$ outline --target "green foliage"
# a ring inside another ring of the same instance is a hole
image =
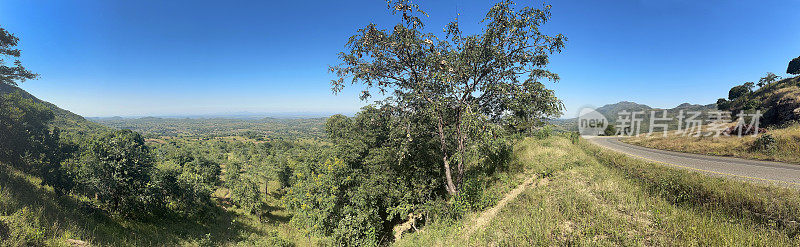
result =
[[[553,131],[552,127],[550,125],[546,125],[541,128],[535,131],[534,134],[535,137],[541,140],[542,139],[546,139],[550,137],[552,135]]]
[[[252,141],[291,140],[302,138],[321,140],[324,135],[323,125],[325,118],[280,119],[274,118],[250,119],[204,118],[195,119],[143,117],[145,118],[105,118],[92,120],[98,123],[115,129],[130,129],[143,134],[150,134],[156,137],[197,137],[206,140],[223,137],[244,137]]]
[[[788,65],[786,73],[796,75],[800,74],[800,57],[798,57],[791,60]]]
[[[730,100],[734,100],[738,98],[742,97],[752,92],[752,86],[747,83],[753,84],[751,82],[747,82],[746,84],[740,85],[734,87],[729,90],[728,99]]]
[[[48,237],[45,230],[41,226],[41,218],[42,212],[25,207],[0,220],[0,243],[4,246],[44,246]]]
[[[751,100],[746,100],[742,106],[742,110],[756,110],[761,108],[761,102],[755,99],[749,99]]]
[[[774,82],[781,78],[781,77],[776,75],[776,74],[769,72],[767,72],[765,76],[759,79],[758,86],[761,87],[772,84]]]
[[[426,33],[420,17],[426,14],[418,6],[407,0],[389,1],[393,13],[401,13],[401,21],[388,31],[372,23],[361,29],[347,43],[348,50],[339,54],[341,63],[329,69],[337,75],[338,79],[332,81],[333,91],[340,92],[346,84],[363,84],[368,89],[362,92],[362,99],[369,98],[372,89],[380,93],[390,92],[394,97],[384,102],[400,109],[401,117],[423,118],[434,123],[428,130],[437,134],[442,168],[447,192],[451,195],[457,194],[464,177],[465,163],[470,146],[482,141],[474,135],[478,129],[491,123],[500,123],[509,111],[514,114],[505,120],[515,129],[528,129],[543,118],[558,115],[563,106],[555,97],[553,93],[544,87],[540,80],[558,81],[559,77],[546,69],[549,54],[561,52],[567,38],[560,34],[549,36],[543,33],[539,28],[550,19],[550,5],[540,9],[528,7],[517,8],[512,1],[502,1],[489,9],[483,22],[486,26],[476,35],[465,35],[455,20],[445,27],[445,37],[438,37],[432,33]]]
[[[152,195],[148,194],[148,185],[150,181],[150,173],[153,168],[153,161],[141,135],[129,130],[122,130],[110,133],[94,141],[91,145],[91,152],[83,171],[82,181],[85,188],[90,194],[94,194],[98,202],[109,211],[128,216],[138,213],[149,212],[145,206],[153,201]]]
[[[581,138],[580,137],[580,133],[578,132],[569,132],[568,136],[570,139],[572,144],[574,145],[578,144]],[[614,132],[612,135],[616,134],[616,130],[614,130]],[[611,126],[613,125],[608,125]]]
[[[288,207],[296,213],[292,220],[310,228],[312,231],[316,231],[333,236],[337,244],[362,246],[367,245],[376,245],[379,240],[379,233],[384,231],[380,211],[379,203],[382,203],[380,192],[381,187],[374,187],[364,183],[373,182],[362,178],[369,175],[347,166],[342,160],[328,160],[317,167],[307,166],[296,174],[298,181],[288,192],[284,198]],[[381,181],[373,181],[377,183]]]
[[[8,94],[0,94],[0,140],[0,162],[4,162],[29,173],[38,175],[43,179],[43,183],[53,186],[58,192],[71,189],[72,181],[66,170],[61,167],[61,162],[68,157],[67,151],[71,144],[61,142],[59,128],[52,128],[48,125],[54,118],[53,112],[44,105],[25,97],[20,93],[10,93]]]
[[[729,103],[729,101],[724,98],[719,98],[716,103],[718,111],[719,110],[725,110],[730,108]]]
[[[0,84],[4,84],[14,86],[29,79],[36,79],[38,75],[27,70],[18,59],[21,55],[21,51],[17,47],[19,40],[19,38],[10,33],[4,28],[0,27]],[[14,59],[13,66],[6,66],[4,57],[10,57]]]
[[[262,204],[262,198],[257,181],[256,181],[247,174],[241,175],[242,170],[241,165],[237,161],[226,165],[225,180],[226,187],[231,191],[231,200],[240,207],[251,213],[257,213],[257,210],[261,208]]]
[[[296,245],[290,241],[280,237],[276,231],[270,231],[265,234],[267,236],[261,236],[249,238],[245,241],[237,243],[237,246],[243,246],[247,247],[254,246],[260,246],[283,247],[291,247]]]

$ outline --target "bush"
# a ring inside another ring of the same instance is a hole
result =
[[[262,205],[261,194],[259,191],[258,183],[247,177],[238,177],[238,178],[230,181],[226,181],[231,192],[231,199],[235,204],[251,214],[255,214]]]
[[[545,126],[536,131],[535,130],[534,136],[539,139],[545,139],[551,136],[553,131],[551,126],[549,125],[545,125]]]
[[[290,247],[296,245],[290,241],[283,238],[279,236],[277,231],[273,230],[268,232],[264,235],[258,235],[254,234],[246,238],[246,240],[238,243],[237,242],[236,246],[261,246],[284,247]]]
[[[776,140],[772,135],[768,134],[763,134],[753,142],[752,148],[755,150],[765,152],[770,152],[774,151],[777,147],[776,148],[777,142]]]
[[[28,207],[23,207],[23,208],[2,220],[0,220],[0,243],[4,246],[45,246],[45,242],[47,238],[45,229],[41,229],[41,217],[43,212],[41,210],[35,211]]]
[[[148,186],[153,165],[149,150],[145,145],[143,137],[137,133],[130,130],[120,130],[108,134],[94,141],[91,145],[91,158],[86,166],[88,170],[82,180],[88,188],[90,193],[94,194],[98,201],[107,211],[121,213],[126,216],[130,216],[135,213],[147,212],[145,206],[154,202],[148,190]]]
[[[753,99],[751,99],[747,101],[742,105],[742,110],[756,110],[760,108],[761,107],[761,103],[759,100]]]
[[[607,136],[611,136],[616,135],[617,131],[614,125],[610,124],[608,124],[604,131],[604,135]]]

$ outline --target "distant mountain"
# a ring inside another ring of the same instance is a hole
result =
[[[684,103],[670,109],[654,108],[647,105],[635,103],[633,102],[624,101],[613,104],[605,105],[594,110],[604,115],[608,119],[612,121],[616,120],[619,112],[625,111],[630,112],[641,111],[645,112],[645,118],[649,119],[650,112],[654,110],[657,111],[667,110],[669,116],[673,116],[678,114],[682,109],[684,112],[691,111],[698,111],[703,112],[712,111],[717,109],[716,104],[701,105],[697,104]],[[657,117],[661,117],[661,113],[657,113]]]
[[[3,95],[11,93],[19,93],[24,98],[30,99],[37,103],[43,104],[54,113],[54,118],[52,125],[64,131],[83,133],[95,133],[102,130],[107,130],[108,128],[99,124],[90,121],[79,115],[63,109],[49,102],[41,100],[32,95],[26,91],[20,88],[0,83],[0,95]]]
[[[608,104],[603,106],[596,109],[595,110],[608,118],[609,120],[616,119],[617,113],[624,111],[632,112],[630,111],[648,111],[652,109],[650,106],[645,105],[627,101],[623,101],[613,104]]]
[[[604,105],[604,106],[595,109],[595,110],[605,116],[609,123],[614,124],[618,118],[618,114],[623,111],[632,112],[641,111],[645,113],[639,116],[643,118],[641,127],[644,132],[649,131],[649,126],[650,112],[654,110],[658,111],[667,110],[668,117],[675,117],[682,109],[684,112],[691,111],[695,111],[706,112],[716,110],[717,108],[716,104],[701,105],[697,104],[684,103],[672,108],[668,109],[654,108],[647,105],[626,101],[622,101],[617,103]],[[569,119],[561,119],[549,121],[550,123],[570,131],[578,131],[577,118],[571,118]],[[677,124],[676,119],[674,123],[669,123],[671,129],[676,127]],[[660,112],[656,116],[661,118],[661,112]]]

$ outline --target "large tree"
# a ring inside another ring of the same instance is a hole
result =
[[[0,84],[5,84],[14,86],[29,79],[35,79],[39,76],[26,69],[18,59],[21,55],[21,51],[16,48],[20,39],[4,29],[5,28],[0,27]],[[13,60],[13,66],[6,66],[6,57],[11,57]]]
[[[513,1],[503,1],[491,7],[482,22],[486,25],[480,33],[470,35],[463,33],[457,19],[449,23],[440,36],[425,31],[422,19],[426,14],[416,5],[407,0],[391,0],[387,2],[393,14],[399,14],[400,22],[389,30],[381,29],[374,23],[360,29],[347,41],[347,50],[339,54],[341,63],[330,68],[339,78],[332,81],[333,92],[338,93],[348,84],[363,84],[366,88],[360,98],[366,99],[375,92],[392,94],[390,102],[412,114],[426,114],[433,117],[436,126],[432,131],[438,136],[447,192],[453,195],[458,193],[464,173],[465,154],[472,140],[469,136],[481,132],[482,124],[514,114],[520,119],[536,119],[543,116],[559,114],[562,105],[549,90],[544,89],[541,80],[558,81],[558,76],[546,69],[550,54],[561,52],[567,38],[560,34],[552,36],[544,34],[539,28],[550,19],[550,6],[515,8]],[[454,161],[457,165],[454,170],[451,166]],[[538,102],[531,105],[525,102]]]

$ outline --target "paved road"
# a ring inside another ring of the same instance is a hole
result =
[[[589,137],[588,140],[603,147],[641,159],[662,164],[705,173],[715,175],[725,176],[754,181],[769,183],[781,186],[786,186],[800,188],[800,165],[796,165],[776,162],[750,160],[735,158],[692,154],[660,150],[642,147],[620,142],[617,137]]]

